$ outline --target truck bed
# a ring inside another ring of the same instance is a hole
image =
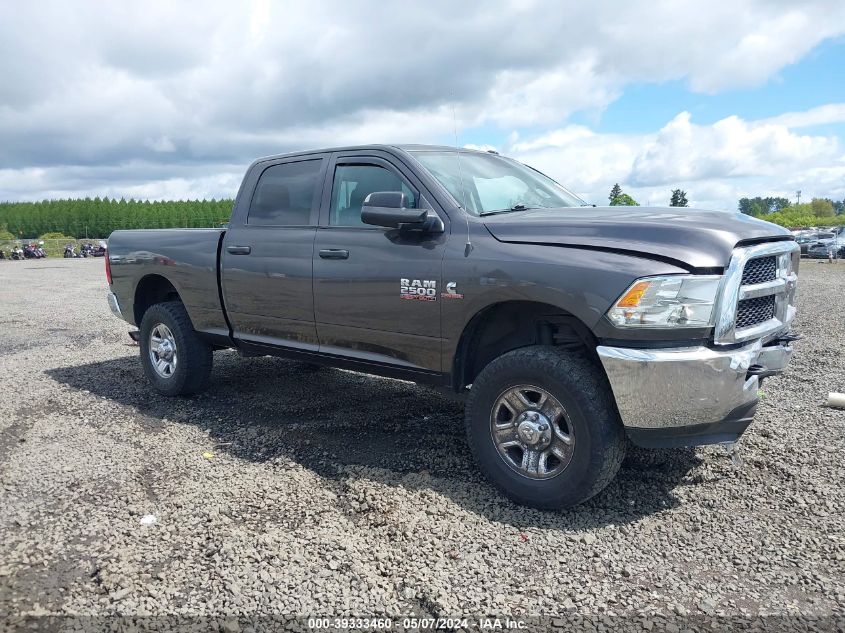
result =
[[[134,317],[134,303],[144,291],[145,278],[164,277],[173,285],[181,298],[196,330],[213,334],[228,336],[229,332],[220,298],[218,282],[218,262],[220,243],[226,229],[156,229],[152,230],[125,230],[112,232],[108,244],[114,290],[123,300],[122,310],[133,323],[139,325]]]

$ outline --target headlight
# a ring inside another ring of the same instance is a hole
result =
[[[608,311],[607,315],[611,322],[618,327],[661,328],[699,328],[713,325],[714,307],[722,276],[677,275],[673,276],[643,278],[635,282]]]

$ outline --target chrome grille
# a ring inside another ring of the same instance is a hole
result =
[[[736,248],[725,272],[717,315],[714,341],[718,344],[732,344],[750,340],[770,338],[780,332],[787,331],[795,315],[794,299],[800,251],[796,242],[787,240]]]
[[[773,318],[775,313],[775,295],[769,295],[750,299],[742,300],[738,302],[736,321],[736,328],[744,328],[759,324]]]
[[[747,285],[763,283],[776,279],[777,275],[777,258],[774,256],[755,258],[747,262],[743,271],[741,285]]]

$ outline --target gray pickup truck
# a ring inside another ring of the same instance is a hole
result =
[[[537,507],[560,508],[580,503],[602,490],[616,474],[629,441],[642,447],[672,447],[737,441],[754,417],[760,381],[783,370],[789,359],[799,247],[786,230],[741,214],[673,208],[592,207],[537,170],[495,153],[428,146],[361,146],[295,153],[260,159],[248,167],[227,228],[115,231],[108,240],[107,270],[111,311],[136,327],[144,371],[155,389],[169,396],[197,392],[208,385],[214,350],[233,347],[246,355],[276,355],[435,385],[466,397],[465,425],[471,449],[485,475],[514,501]]]

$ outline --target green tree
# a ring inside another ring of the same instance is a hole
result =
[[[610,201],[610,206],[639,206],[639,203],[632,198],[629,194],[621,193]]]
[[[670,206],[675,207],[688,207],[688,202],[686,192],[680,189],[673,189],[670,200]]]
[[[824,198],[812,198],[811,205],[813,215],[820,218],[827,217],[831,217],[835,215],[834,205],[831,200]]]
[[[765,199],[769,202],[769,207],[771,212],[778,212],[790,206],[790,202],[787,198],[781,197],[774,197]]]
[[[783,197],[757,197],[751,198],[744,197],[739,200],[738,205],[739,211],[745,214],[755,216],[762,216],[781,211],[791,206],[788,199]]]
[[[233,201],[229,200],[152,202],[129,200],[88,198],[65,200],[48,200],[33,203],[14,202],[0,203],[0,226],[5,225],[12,234],[24,239],[53,232],[77,238],[105,238],[114,230],[131,228],[216,227],[230,218]]]
[[[612,188],[609,196],[610,206],[639,206],[639,204],[629,195],[623,192],[621,187],[617,182]]]
[[[807,203],[797,204],[788,206],[778,211],[773,212],[765,217],[765,220],[792,229],[814,227],[832,227],[845,226],[845,214],[820,217],[815,214],[812,201]],[[826,205],[822,205],[816,204],[817,207],[822,206],[826,208]],[[834,203],[831,203],[831,207],[834,207]]]
[[[765,199],[757,197],[751,201],[751,215],[758,217],[770,214],[770,208],[768,204]]]

